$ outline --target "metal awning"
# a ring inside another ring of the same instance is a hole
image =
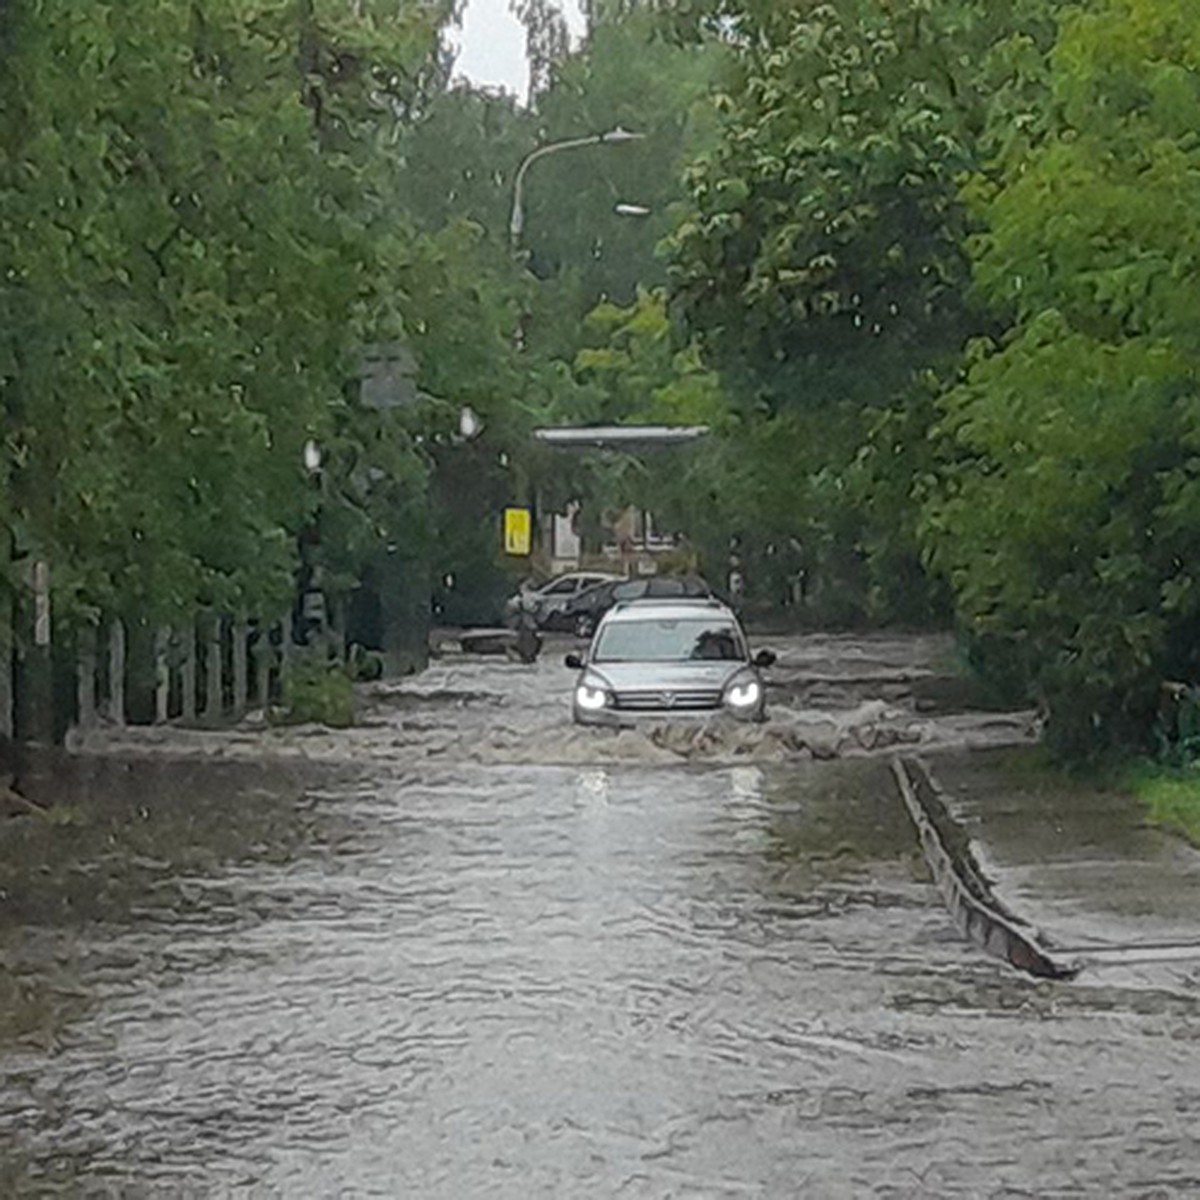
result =
[[[685,444],[699,440],[710,432],[708,426],[629,425],[623,426],[552,427],[534,429],[535,440],[547,445],[562,448],[611,448],[634,449]]]

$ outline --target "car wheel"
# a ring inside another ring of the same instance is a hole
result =
[[[577,637],[582,638],[590,638],[594,632],[594,623],[592,618],[587,614],[580,613],[575,619],[574,624],[574,632]]]

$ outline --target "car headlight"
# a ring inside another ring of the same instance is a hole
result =
[[[761,686],[757,680],[750,679],[730,686],[726,693],[725,698],[726,703],[736,709],[748,709],[758,704],[761,696]]]
[[[577,688],[575,696],[576,703],[580,709],[587,711],[598,711],[604,708],[608,702],[608,694],[603,688],[594,688],[587,685],[581,685]]]

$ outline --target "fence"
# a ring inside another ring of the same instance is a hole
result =
[[[68,629],[52,644],[45,624],[24,638],[7,637],[0,651],[0,738],[42,744],[59,741],[71,727],[86,732],[100,725],[152,724],[215,725],[236,721],[255,709],[266,710],[282,698],[285,681],[303,647],[294,643],[291,613],[273,621],[203,613],[183,626],[130,629],[120,617]],[[323,631],[320,643],[332,657],[345,658],[345,634],[337,628]]]

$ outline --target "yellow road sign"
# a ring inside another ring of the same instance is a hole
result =
[[[505,552],[510,555],[519,556],[529,556],[532,550],[532,523],[530,510],[526,508],[506,508],[504,515],[504,538]]]

